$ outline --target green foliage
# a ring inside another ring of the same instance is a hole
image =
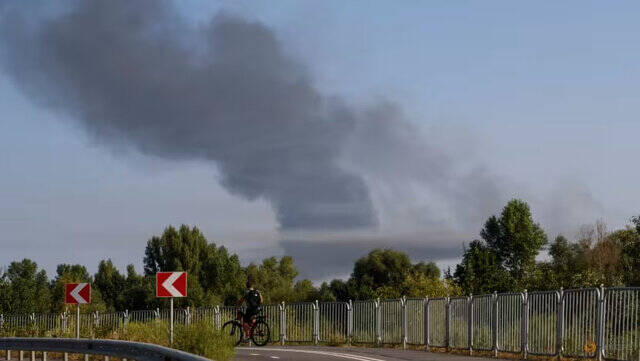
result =
[[[398,285],[402,283],[412,266],[411,262],[407,254],[389,249],[375,249],[366,256],[356,261],[352,275],[352,278],[362,292],[366,294],[366,290],[375,290],[382,287],[390,285]]]
[[[639,233],[640,235],[640,215],[639,215],[631,218],[631,221],[634,226],[635,224],[635,228],[638,234]]]
[[[474,240],[464,252],[462,262],[457,266],[453,276],[466,293],[481,294],[496,291],[520,290],[527,287],[529,280],[535,277],[537,270],[535,259],[541,249],[547,242],[547,236],[540,226],[533,221],[528,203],[514,198],[503,208],[500,217],[492,216],[488,219],[480,233],[482,240]]]
[[[174,344],[173,347],[191,353],[203,356],[211,360],[224,361],[228,361],[233,359],[235,355],[234,346],[234,340],[229,336],[216,329],[213,322],[203,320],[189,326],[179,325],[175,328]]]
[[[227,361],[232,360],[235,354],[233,341],[226,335],[215,329],[215,325],[211,322],[207,321],[199,321],[187,326],[180,324],[174,325],[174,343],[171,347],[205,357],[212,360]],[[120,339],[129,341],[150,343],[159,345],[169,347],[168,325],[166,322],[155,321],[146,323],[129,323],[124,331],[121,335],[113,335]]]
[[[6,279],[10,284],[8,291],[8,300],[11,300],[5,306],[6,313],[21,314],[25,314],[34,312],[45,313],[49,311],[51,304],[51,295],[45,270],[38,271],[37,264],[30,260],[24,259],[19,262],[12,262],[8,268],[6,275]]]
[[[184,270],[189,273],[189,298],[176,300],[176,307],[232,304],[242,296],[247,278],[251,280],[263,295],[266,303],[313,301],[345,301],[377,298],[422,297],[436,297],[511,291],[532,290],[619,285],[640,286],[640,216],[631,218],[631,226],[608,233],[603,222],[584,226],[576,240],[572,242],[560,235],[548,246],[550,260],[536,263],[534,258],[547,241],[545,233],[533,220],[528,205],[521,200],[512,200],[503,209],[500,215],[488,218],[481,232],[481,239],[471,242],[464,250],[462,260],[453,273],[449,269],[442,279],[440,269],[432,262],[413,263],[407,254],[390,249],[375,249],[356,261],[350,278],[346,280],[336,279],[316,287],[309,279],[297,279],[298,272],[291,257],[267,258],[258,263],[242,267],[237,255],[229,253],[227,249],[209,242],[197,228],[183,225],[179,228],[167,227],[161,235],[152,237],[145,248],[144,274],[138,274],[132,265],[128,266],[125,274],[120,273],[111,260],[101,260],[93,278],[82,265],[61,264],[57,267],[55,278],[49,282],[45,271],[39,270],[35,262],[27,259],[13,263],[0,274],[0,313],[17,314],[74,312],[74,308],[64,305],[64,284],[72,282],[92,282],[92,305],[83,306],[83,312],[165,308],[167,300],[155,298],[155,272]],[[16,334],[39,334],[37,329],[12,330]],[[93,337],[111,332],[105,329],[89,336]]]
[[[461,286],[465,293],[470,294],[487,294],[495,291],[502,292],[512,289],[514,285],[512,277],[506,269],[500,263],[497,255],[481,241],[475,239],[464,252],[462,262],[457,265],[453,276],[455,281]]]
[[[285,301],[289,302],[294,300],[294,295],[293,291],[294,281],[298,274],[298,272],[294,265],[291,257],[286,256],[279,259],[272,257],[263,260],[262,264],[258,265],[252,263],[246,269],[246,275],[247,279],[253,282],[255,287],[263,293],[264,303],[271,303]]]
[[[97,272],[94,277],[94,281],[93,285],[95,289],[99,290],[103,296],[107,309],[112,310],[125,309],[126,305],[125,295],[122,291],[125,289],[126,279],[115,267],[110,259],[100,261]]]
[[[496,255],[497,261],[507,269],[515,279],[522,279],[528,270],[535,265],[535,259],[541,249],[547,242],[547,236],[538,224],[534,223],[527,203],[517,199],[512,199],[503,209],[499,218],[493,216],[488,219],[480,234],[490,250]]]
[[[237,256],[228,254],[227,250],[223,247],[218,248],[215,244],[209,244],[206,238],[196,227],[190,228],[183,224],[178,230],[170,226],[166,228],[160,237],[153,236],[148,242],[145,250],[144,267],[146,276],[152,276],[161,271],[187,271],[189,279],[188,284],[189,298],[180,300],[178,306],[213,304],[213,303],[226,302],[230,303],[241,296],[244,286],[244,273]]]
[[[64,295],[66,283],[92,283],[92,279],[85,266],[77,264],[73,265],[67,264],[61,264],[57,266],[56,277],[51,284],[51,294],[52,296],[51,311],[60,313],[67,309],[73,313],[76,306],[71,306],[65,305],[65,299]],[[106,310],[106,306],[102,300],[102,296],[99,289],[92,287],[91,296],[91,304],[83,306],[84,312],[102,311]]]

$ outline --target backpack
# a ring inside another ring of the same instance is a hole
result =
[[[260,306],[260,293],[256,290],[249,290],[246,295],[245,298],[246,303],[249,308],[256,308]]]

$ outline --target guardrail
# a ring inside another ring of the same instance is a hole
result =
[[[43,360],[46,360],[46,352],[71,353],[82,354],[103,355],[107,361],[109,356],[117,357],[123,359],[139,361],[211,361],[205,358],[185,352],[165,347],[152,344],[125,341],[109,340],[81,339],[37,338],[0,338],[0,349],[8,351],[7,360],[11,357],[9,351],[14,350],[21,351],[31,351],[31,360],[35,360],[35,351],[43,352]]]
[[[425,346],[427,351],[435,348],[475,351],[518,353],[525,358],[529,355],[555,356],[630,361],[640,361],[640,288],[600,288],[495,294],[462,297],[424,298],[338,302],[312,302],[266,305],[262,311],[271,327],[272,341],[283,345],[287,342],[389,344]],[[165,311],[153,310],[81,315],[81,330],[85,336],[92,336],[91,330],[122,330],[131,322],[148,322],[165,319]],[[76,314],[51,315],[0,316],[0,327],[36,327],[40,330],[73,330]],[[176,309],[176,320],[186,325],[199,320],[211,320],[218,328],[225,322],[235,317],[235,307],[215,307]]]

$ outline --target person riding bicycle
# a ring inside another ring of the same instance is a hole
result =
[[[253,283],[249,280],[247,283],[247,289],[241,299],[239,299],[236,305],[238,307],[242,306],[243,303],[246,303],[246,310],[243,316],[244,322],[250,324],[253,318],[261,312],[261,307],[263,302],[263,298],[261,294],[258,290],[254,289]]]

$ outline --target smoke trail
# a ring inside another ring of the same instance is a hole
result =
[[[272,31],[263,25],[226,15],[217,15],[206,28],[192,28],[181,20],[169,2],[154,0],[133,1],[123,0],[107,1],[92,0],[79,2],[59,15],[35,19],[31,9],[5,8],[0,29],[4,48],[4,66],[20,87],[36,101],[68,114],[96,140],[113,148],[132,147],[144,153],[172,159],[191,159],[211,161],[219,168],[222,185],[231,192],[249,199],[263,198],[272,203],[282,229],[349,229],[375,226],[377,221],[368,189],[362,178],[344,169],[338,163],[347,135],[351,132],[356,114],[339,100],[324,96],[316,90],[305,68],[286,55]]]

